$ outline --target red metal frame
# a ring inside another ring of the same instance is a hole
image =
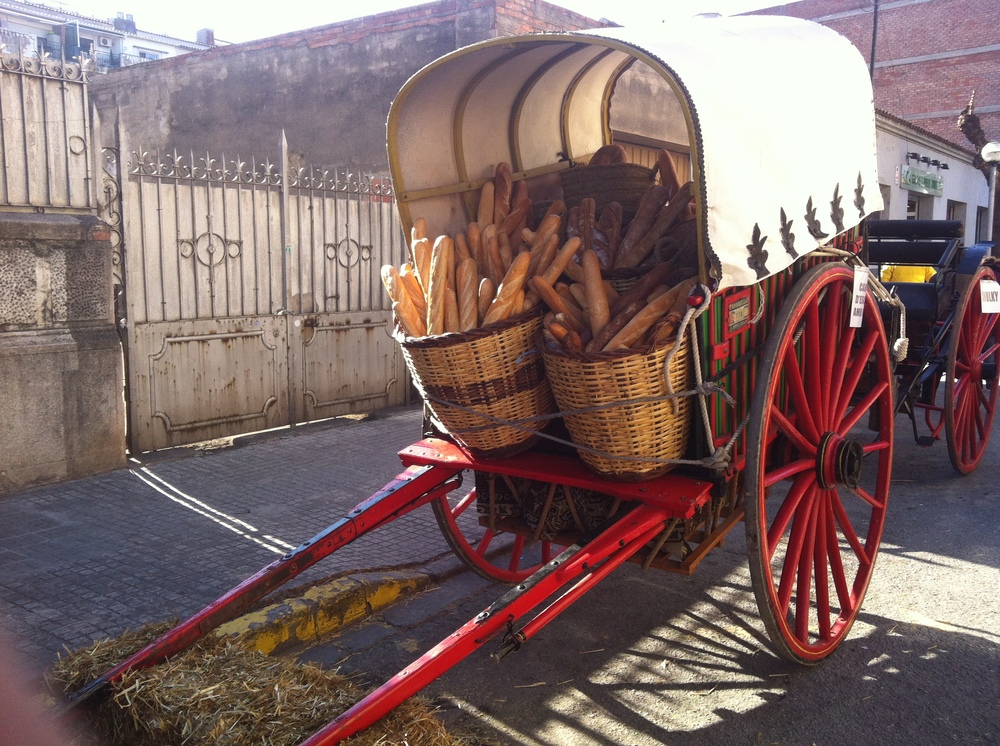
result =
[[[269,565],[113,668],[75,692],[70,698],[70,706],[75,707],[104,694],[109,685],[119,680],[129,670],[150,667],[189,647],[205,635],[245,611],[262,598],[319,561],[360,536],[441,496],[457,486],[458,481],[453,479],[461,469],[445,465],[432,466],[411,466],[380,490],[354,508],[350,513],[295,549]]]

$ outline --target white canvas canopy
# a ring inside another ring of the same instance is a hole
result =
[[[680,104],[671,109],[683,117],[691,155],[703,269],[722,287],[751,284],[780,270],[883,207],[877,179],[874,106],[866,62],[848,40],[828,28],[800,19],[775,16],[712,16],[678,24],[498,38],[460,49],[431,63],[408,80],[391,108],[388,124],[389,161],[404,227],[422,215],[434,231],[461,232],[474,214],[476,191],[502,160],[511,164],[517,178],[537,179],[581,160],[611,141],[610,110],[616,82],[635,62],[642,62],[664,79]]]

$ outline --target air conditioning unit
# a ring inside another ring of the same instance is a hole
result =
[[[104,36],[98,36],[98,46],[103,47],[112,47],[112,38]]]

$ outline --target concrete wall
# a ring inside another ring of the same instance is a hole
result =
[[[0,442],[0,493],[100,473],[125,466],[124,380],[121,346],[114,325],[111,283],[112,250],[107,226],[91,216],[20,213],[0,213],[0,372],[0,387],[4,402]]]
[[[277,161],[280,130],[285,129],[293,163],[311,163],[381,172],[387,170],[385,122],[391,102],[408,77],[441,55],[477,41],[513,33],[580,29],[605,25],[540,0],[442,0],[396,11],[112,71],[92,79],[90,93],[105,122],[113,122],[119,106],[130,146],[188,152],[266,157]]]

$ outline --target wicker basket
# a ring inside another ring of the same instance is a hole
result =
[[[676,459],[684,456],[689,434],[692,397],[666,398],[643,402],[635,401],[665,396],[670,393],[666,384],[665,365],[672,343],[645,353],[630,351],[591,354],[545,349],[543,355],[546,370],[557,404],[574,443],[587,449],[578,449],[579,456],[592,470],[607,478],[624,481],[639,481],[661,476],[674,466],[650,459]],[[686,334],[669,364],[669,380],[674,393],[686,391],[690,378],[690,354]],[[575,414],[569,413],[602,405],[607,407]]]
[[[543,429],[547,421],[527,422],[516,427],[497,423],[492,417],[509,423],[554,412],[554,402],[540,355],[535,353],[535,338],[541,327],[541,315],[528,313],[485,327],[461,333],[399,340],[412,377],[433,416],[442,429],[475,456],[485,458],[509,456],[528,448],[538,439],[535,433]]]
[[[654,183],[655,175],[653,170],[639,164],[624,163],[620,164],[574,166],[559,172],[563,190],[563,199],[568,209],[577,206],[585,198],[594,198],[596,205],[596,211],[598,215],[609,202],[617,202],[622,206],[623,218],[622,225],[627,225],[634,217],[640,201],[646,190]]]

